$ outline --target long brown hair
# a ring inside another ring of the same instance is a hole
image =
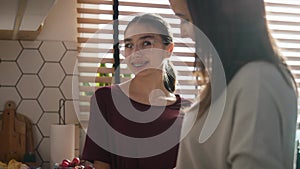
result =
[[[242,67],[249,62],[258,61],[266,61],[276,66],[282,74],[283,72],[282,68],[287,69],[292,78],[292,75],[285,62],[278,52],[267,26],[265,8],[263,0],[186,0],[192,17],[193,24],[199,28],[208,38],[215,48],[219,55],[224,68],[227,86],[230,83],[234,76],[239,70]],[[203,92],[204,96],[202,96],[200,114],[201,115],[210,105],[211,93],[210,84],[209,82]],[[292,87],[297,83],[292,84],[286,79],[287,83]]]

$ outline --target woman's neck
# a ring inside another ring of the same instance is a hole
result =
[[[160,75],[154,75],[150,76],[137,76],[130,81],[130,87],[129,85],[130,92],[139,93],[149,94],[150,93],[155,89],[159,89],[165,91],[164,93],[168,92],[165,88],[163,84],[162,76]]]
[[[161,75],[154,74],[150,76],[137,76],[131,80],[121,84],[120,86],[123,92],[132,99],[138,102],[140,102],[146,104],[157,105],[166,104],[168,105],[173,103],[177,100],[176,99],[175,95],[169,92],[164,86],[163,81]]]

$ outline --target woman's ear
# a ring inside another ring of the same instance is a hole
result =
[[[169,56],[168,54],[168,58],[172,55],[174,47],[174,43],[170,43],[171,44],[168,44],[167,49]]]
[[[168,45],[169,47],[168,51],[171,53],[173,52],[174,47],[174,43],[171,43]]]

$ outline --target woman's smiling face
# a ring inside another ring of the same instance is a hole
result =
[[[168,57],[170,57],[170,45],[165,45],[160,35],[159,31],[148,24],[136,23],[131,25],[127,28],[125,32],[124,45],[124,55],[128,66],[133,73],[136,74],[140,73],[141,71],[146,72],[156,69],[161,71],[162,67],[163,60]]]

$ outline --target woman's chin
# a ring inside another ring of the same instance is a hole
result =
[[[135,76],[139,76],[146,75],[150,73],[150,70],[146,68],[138,68],[140,69],[136,69],[132,72],[134,72]]]
[[[135,77],[144,77],[148,76],[146,77],[152,76],[157,77],[163,72],[159,69],[155,68],[151,68],[147,67],[147,68],[136,70],[133,72],[135,75]]]

